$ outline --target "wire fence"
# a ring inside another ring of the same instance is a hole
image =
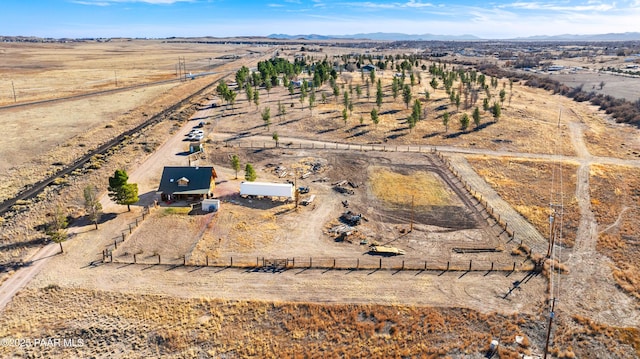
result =
[[[103,256],[103,262],[108,263],[135,265],[163,265],[193,267],[231,268],[250,270],[254,271],[279,272],[293,269],[322,270],[346,270],[353,271],[357,270],[370,271],[382,270],[405,271],[472,272],[505,272],[530,271],[535,269],[535,265],[527,261],[522,262],[505,260],[499,261],[483,259],[479,260],[448,260],[436,257],[429,260],[410,258],[370,256],[358,258],[299,257],[285,258],[253,257],[241,257],[233,256],[225,258],[215,257],[205,257],[199,260],[187,259],[186,255],[178,257],[174,256],[163,256],[158,253],[149,255],[131,254],[114,258],[112,253]]]

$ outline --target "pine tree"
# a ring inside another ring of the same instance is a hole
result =
[[[252,182],[256,180],[257,179],[257,175],[255,171],[255,170],[251,164],[247,163],[245,167],[245,180]]]
[[[231,165],[235,172],[235,179],[238,179],[238,172],[240,169],[240,160],[238,156],[234,154],[231,158]]]

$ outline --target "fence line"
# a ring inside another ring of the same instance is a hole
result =
[[[150,265],[167,265],[193,267],[231,268],[270,272],[277,272],[294,269],[311,270],[344,270],[355,271],[359,270],[368,271],[386,270],[403,271],[429,271],[452,272],[503,272],[530,271],[535,269],[534,263],[520,262],[498,262],[486,260],[465,260],[447,261],[443,259],[427,260],[382,257],[374,258],[370,257],[364,258],[336,258],[316,257],[272,258],[262,257],[250,258],[244,257],[212,258],[206,257],[198,261],[187,261],[185,256],[169,258],[156,253],[141,259],[135,254],[131,257],[122,258],[103,257],[103,263]]]
[[[482,194],[480,194],[467,183],[465,179],[461,176],[451,164],[450,161],[439,152],[435,151],[436,156],[456,179],[461,183],[463,187],[471,196],[474,199],[480,204],[491,218],[502,228],[502,232],[498,236],[498,237],[504,233],[506,233],[510,241],[515,240],[515,231],[509,228],[507,221],[502,220],[500,213],[496,213],[494,209],[489,204],[487,200],[483,199]]]
[[[435,150],[434,146],[410,145],[406,145],[406,150],[404,149],[405,145],[398,146],[398,145],[389,146],[385,145],[377,145],[373,144],[369,145],[360,144],[338,143],[337,142],[331,143],[324,142],[322,143],[317,143],[313,142],[305,144],[301,142],[296,145],[293,141],[283,145],[279,141],[278,144],[264,141],[262,142],[227,140],[223,141],[225,147],[231,147],[255,149],[275,148],[296,149],[324,149],[347,150],[372,151],[393,152],[416,152],[420,153],[425,152],[434,152]]]
[[[112,262],[113,260],[113,254],[112,252],[118,248],[118,244],[123,242],[127,239],[133,234],[133,230],[139,226],[150,214],[150,210],[151,206],[142,206],[142,212],[140,216],[134,218],[133,221],[127,224],[127,228],[121,231],[121,234],[117,236],[112,238],[112,243],[107,244],[106,248],[102,251],[103,261],[104,262],[108,256]]]

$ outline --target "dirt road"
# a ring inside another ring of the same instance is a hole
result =
[[[13,275],[0,285],[0,313],[3,310],[17,292],[23,288],[32,280],[34,276],[38,274],[46,264],[49,258],[59,253],[60,248],[58,244],[54,243],[50,243],[37,252],[29,261],[30,265],[21,268]]]

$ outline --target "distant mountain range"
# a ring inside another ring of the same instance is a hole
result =
[[[465,41],[496,40],[494,39],[486,39],[471,35],[439,35],[429,34],[415,35],[399,33],[386,33],[378,32],[376,33],[363,33],[348,35],[322,35],[314,34],[298,35],[276,34],[269,35],[268,38],[279,39],[296,39],[319,40],[344,39],[377,40],[396,41]],[[611,33],[605,34],[583,35],[568,34],[548,36],[544,35],[538,36],[521,37],[499,40],[530,41],[635,41],[640,40],[640,32],[628,32],[624,33]]]

